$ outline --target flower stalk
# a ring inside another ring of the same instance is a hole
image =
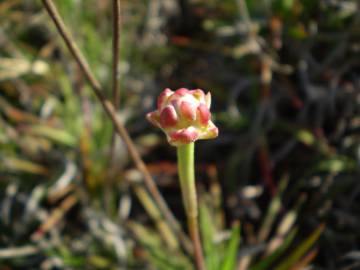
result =
[[[187,220],[189,233],[194,247],[194,256],[196,265],[198,270],[204,270],[205,266],[200,237],[198,222],[198,207],[196,189],[195,185],[194,166],[194,143],[192,143],[181,145],[177,147],[178,166],[178,170],[182,194]]]
[[[198,222],[198,206],[195,182],[194,163],[194,142],[198,140],[214,138],[218,136],[218,129],[211,120],[210,106],[211,104],[211,93],[206,94],[200,89],[195,89],[191,90],[184,88],[180,88],[175,91],[166,88],[158,97],[156,110],[147,114],[147,119],[164,132],[170,145],[177,147],[178,166],[178,170],[184,206],[187,217],[188,229],[193,243],[195,263],[198,270],[205,270],[205,263],[203,255]]]

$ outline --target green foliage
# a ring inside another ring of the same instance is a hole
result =
[[[293,241],[297,231],[294,229],[288,234],[281,245],[269,255],[267,257],[263,258],[257,263],[253,265],[250,269],[251,270],[264,270],[269,269],[276,259],[280,257],[287,249]]]
[[[219,269],[222,255],[225,250],[215,243],[214,235],[215,236],[217,232],[214,222],[214,217],[211,215],[210,210],[205,203],[201,203],[200,208],[200,227],[202,235],[204,253],[206,262],[207,270],[214,270]]]
[[[310,236],[301,243],[297,245],[297,247],[290,253],[288,257],[281,262],[275,269],[278,270],[285,270],[290,268],[296,264],[308,251],[314,244],[318,239],[323,231],[325,225],[321,225],[313,231]]]
[[[240,242],[240,225],[241,224],[237,223],[233,226],[231,233],[229,241],[225,249],[225,255],[220,268],[222,270],[229,270],[234,269],[237,261],[237,255]]]

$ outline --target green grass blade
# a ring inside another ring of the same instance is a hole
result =
[[[226,250],[225,257],[222,263],[221,270],[234,270],[236,264],[237,254],[240,242],[240,223],[236,223],[233,228],[232,230],[230,239],[228,244],[225,250]]]
[[[299,261],[308,251],[314,244],[317,241],[324,229],[324,224],[322,224],[314,230],[311,235],[300,244],[288,257],[275,268],[275,270],[287,270],[289,269]]]
[[[263,259],[259,262],[251,267],[250,270],[265,270],[270,269],[271,264],[286,250],[293,241],[295,236],[296,236],[297,230],[295,229],[293,229],[286,237],[284,241],[281,246],[278,247],[275,251],[265,258]]]
[[[206,265],[208,270],[215,270],[219,269],[220,262],[219,251],[214,243],[214,236],[216,232],[212,221],[213,219],[209,209],[203,201],[200,206],[200,226],[203,243]]]
[[[65,145],[71,147],[75,146],[76,142],[76,138],[74,138],[71,134],[64,130],[59,129],[43,125],[44,126],[40,125],[39,126],[35,126],[31,127],[31,133],[36,135],[45,137],[57,143]]]

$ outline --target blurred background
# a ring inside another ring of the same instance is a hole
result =
[[[163,134],[146,121],[145,114],[154,109],[157,95],[165,88],[200,88],[211,92],[213,118],[220,131],[218,139],[196,142],[196,174],[200,205],[200,223],[207,268],[227,270],[312,269],[341,270],[360,269],[360,90],[360,25],[359,2],[355,0],[246,0],[121,0],[120,65],[120,92],[118,116],[124,124],[167,203],[186,233],[185,218],[177,176],[175,148],[169,146]],[[112,143],[112,125],[65,45],[40,0],[1,0],[0,5],[0,269],[193,269],[188,240],[172,230],[145,186],[141,173],[136,169],[121,138]],[[112,31],[113,3],[109,0],[59,0],[54,2],[95,75],[103,86],[105,97],[112,98]]]

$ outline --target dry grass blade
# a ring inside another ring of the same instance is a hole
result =
[[[37,253],[40,250],[35,246],[31,246],[29,245],[27,246],[1,249],[0,252],[0,258],[7,259],[16,257],[20,257],[32,255]]]
[[[291,268],[291,270],[300,270],[304,269],[314,260],[317,255],[318,251],[319,250],[315,249],[311,251],[300,260],[296,265]]]
[[[94,76],[90,69],[88,64],[73,39],[59,14],[52,0],[42,0],[43,4],[65,42],[68,48],[78,64],[92,88],[96,96],[114,125],[116,131],[124,141],[131,156],[138,170],[142,172],[145,184],[154,198],[166,220],[172,228],[179,236],[185,248],[189,251],[188,238],[182,231],[180,226],[171,212],[162,196],[157,188],[155,183],[146,166],[136,148],[126,129],[117,118],[115,109],[112,103],[104,97],[101,85]]]
[[[24,173],[38,174],[45,175],[49,172],[47,168],[43,166],[33,162],[26,160],[21,159],[14,157],[6,157],[8,158],[2,160],[2,166],[0,166],[3,170],[7,171],[26,172]]]
[[[147,212],[154,222],[159,232],[167,246],[172,250],[177,250],[179,247],[176,236],[173,233],[170,229],[167,223],[165,223],[163,217],[162,219],[161,214],[151,198],[146,190],[141,185],[137,184],[133,184],[133,189],[138,198]]]
[[[31,238],[35,241],[40,240],[43,235],[54,227],[63,217],[73,206],[77,203],[78,199],[75,195],[71,195],[64,199],[64,200],[57,209],[53,210],[53,211],[43,224],[41,224],[38,230],[33,234]]]

